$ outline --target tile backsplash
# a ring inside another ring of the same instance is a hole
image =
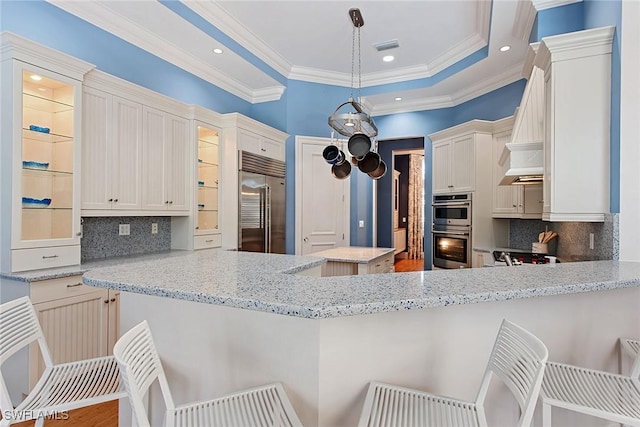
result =
[[[550,222],[539,220],[528,220],[510,219],[510,234],[509,247],[526,250],[531,250],[531,242],[537,242],[539,233],[546,230],[551,230],[558,233],[558,237],[549,244],[549,252],[556,255],[561,259],[569,261],[592,260],[618,260],[618,214],[610,214],[605,217],[605,221],[601,223],[583,222]],[[590,249],[590,233],[594,234],[594,249]]]
[[[167,251],[171,249],[171,217],[166,217],[82,217],[83,235],[81,242],[81,261],[84,262],[92,260],[113,257]],[[119,224],[130,224],[130,235],[119,236]],[[158,224],[158,234],[151,233],[153,223]]]

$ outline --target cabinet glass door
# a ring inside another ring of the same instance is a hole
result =
[[[22,205],[21,210],[22,220],[21,241],[72,238],[74,222],[73,212],[74,182],[74,86],[47,77],[35,72],[23,70],[22,75]]]
[[[204,234],[207,232],[217,231],[219,227],[218,218],[219,194],[219,131],[201,126],[197,126],[198,165],[197,170],[198,180],[197,184],[198,188],[197,222],[196,227],[197,232]]]

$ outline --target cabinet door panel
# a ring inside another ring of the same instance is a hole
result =
[[[108,291],[101,290],[92,293],[35,304],[35,309],[54,363],[61,363],[102,356],[107,355],[106,344],[107,325],[105,321],[108,308]],[[37,344],[30,347],[30,387],[35,386],[35,381],[45,369]]]
[[[142,105],[120,98],[114,97],[113,108],[113,161],[111,165],[113,176],[113,187],[112,196],[114,201],[112,205],[114,209],[139,209],[141,205],[140,165],[142,138]]]
[[[89,88],[84,90],[83,109],[83,132],[84,136],[82,148],[82,209],[111,209],[111,203],[107,200],[112,197],[111,176],[111,157],[113,150],[113,142],[111,136],[112,106],[112,96],[106,93]]]
[[[187,121],[181,118],[169,115],[167,123],[168,128],[166,133],[169,139],[167,146],[166,163],[165,161],[167,175],[165,179],[170,210],[188,210],[188,204],[190,200],[189,194],[192,187],[189,171],[189,166],[193,163],[189,157],[190,152],[188,140],[189,138]]]
[[[142,164],[141,174],[142,188],[142,205],[143,209],[157,210],[167,210],[168,201],[165,185],[165,147],[169,142],[170,137],[167,134],[166,113],[156,110],[150,108],[144,107],[143,127]]]
[[[510,141],[511,137],[511,131],[494,135],[493,140],[493,163],[494,167],[493,171],[494,175],[493,212],[493,217],[517,217],[520,210],[522,186],[516,185],[499,185],[502,178],[502,174],[498,167],[499,161],[506,143]]]
[[[452,157],[453,161],[451,165],[451,183],[456,191],[473,191],[475,186],[475,148],[473,135],[466,136],[454,139],[452,143]]]
[[[447,192],[451,190],[450,183],[451,148],[449,141],[444,142],[433,145],[433,192],[436,193]]]

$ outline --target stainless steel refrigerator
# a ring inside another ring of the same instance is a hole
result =
[[[239,154],[239,249],[241,251],[276,253],[285,253],[285,162],[242,151]]]

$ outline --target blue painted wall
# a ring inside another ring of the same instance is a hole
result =
[[[585,29],[612,25],[617,27],[613,40],[611,60],[611,118],[610,141],[610,167],[611,175],[610,206],[611,212],[620,213],[620,110],[621,88],[621,59],[620,42],[621,14],[622,4],[620,0],[585,0],[584,7]]]
[[[534,42],[539,41],[544,37],[565,33],[577,31],[584,29],[584,10],[582,1],[554,8],[546,9],[539,11],[534,22],[529,42]]]

